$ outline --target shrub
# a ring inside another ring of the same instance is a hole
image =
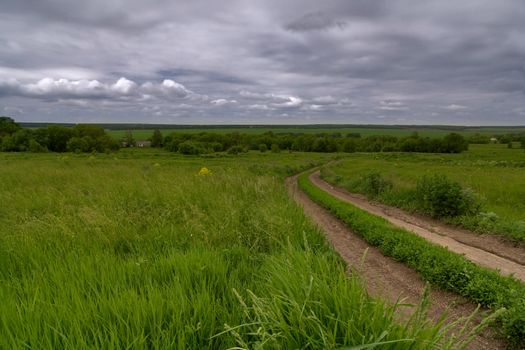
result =
[[[189,141],[181,142],[178,146],[178,152],[185,155],[197,155],[203,153],[205,153],[203,148],[199,145],[193,142]]]
[[[30,139],[29,142],[29,149],[28,147],[29,152],[40,153],[47,152],[47,148],[43,146],[35,140],[34,139]]]
[[[415,193],[417,204],[422,211],[438,218],[453,217],[463,215],[475,214],[479,212],[481,206],[474,193],[469,189],[463,189],[459,183],[452,181],[443,175],[434,175],[430,176],[425,176],[418,181]]]
[[[452,133],[445,136],[442,140],[442,148],[440,151],[443,153],[460,153],[463,151],[468,150],[468,142],[464,138],[464,137],[457,133]]]
[[[222,144],[218,142],[211,142],[209,143],[208,144],[208,148],[209,148],[215,152],[219,152],[223,151],[223,147],[224,148]]]
[[[361,185],[363,190],[368,196],[373,198],[377,197],[387,191],[392,189],[392,184],[390,180],[384,179],[380,173],[376,172],[372,172],[365,175],[361,177]]]
[[[245,152],[245,149],[241,146],[233,146],[229,148],[227,152],[228,154],[232,154],[234,155]]]
[[[264,144],[260,144],[258,147],[259,151],[262,152],[266,152],[268,149],[267,145],[263,143]]]
[[[275,153],[279,153],[280,151],[279,145],[277,144],[272,144],[271,147],[271,151]]]
[[[357,146],[357,145],[354,139],[349,138],[344,141],[343,147],[343,151],[347,153],[351,153],[356,152]]]

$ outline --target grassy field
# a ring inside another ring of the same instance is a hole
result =
[[[83,349],[94,348],[117,349],[222,349],[231,347],[261,349],[325,348],[383,343],[382,349],[428,349],[439,343],[441,349],[454,348],[457,341],[446,338],[443,324],[431,325],[420,316],[402,321],[395,319],[396,309],[368,296],[358,276],[347,277],[343,261],[327,246],[322,234],[306,219],[301,209],[287,195],[283,183],[285,175],[328,161],[333,155],[319,154],[257,153],[209,158],[181,156],[154,150],[126,150],[113,154],[96,155],[0,153],[0,335],[0,349]],[[197,175],[204,165],[211,171],[211,175]]]
[[[234,132],[254,134],[271,131],[275,133],[333,133],[338,132],[344,135],[351,133],[359,133],[363,137],[375,135],[389,135],[399,137],[409,136],[415,132],[423,137],[440,138],[452,132],[458,132],[466,136],[478,133],[488,135],[514,133],[525,132],[525,127],[505,128],[507,127],[460,127],[456,128],[444,127],[420,127],[422,126],[388,127],[381,126],[373,127],[298,127],[259,127],[215,128],[204,127],[200,128],[171,128],[161,129],[163,136],[173,132],[190,133],[208,132],[223,133],[230,133]],[[136,140],[145,140],[152,136],[154,129],[131,129],[133,135]],[[106,131],[115,138],[120,139],[124,137],[127,129],[112,129]]]
[[[364,175],[372,171],[379,172],[382,176],[393,184],[393,189],[381,195],[378,199],[384,202],[414,210],[418,210],[410,200],[411,192],[420,178],[425,175],[443,174],[460,183],[463,187],[472,189],[480,198],[482,205],[482,213],[474,218],[470,217],[456,218],[455,222],[482,232],[500,233],[520,242],[525,242],[525,153],[523,149],[509,149],[504,145],[471,145],[469,151],[459,154],[353,154],[346,160],[323,170],[323,177],[330,182],[344,187],[353,192],[363,192],[360,181]]]

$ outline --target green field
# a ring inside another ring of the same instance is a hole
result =
[[[303,127],[299,126],[287,127],[261,127],[263,126],[251,127],[248,126],[244,127],[228,127],[224,128],[218,127],[187,127],[173,128],[169,127],[160,129],[163,135],[167,135],[172,132],[189,133],[211,132],[220,133],[229,133],[236,132],[240,133],[257,134],[271,131],[275,133],[340,133],[343,135],[350,133],[359,133],[363,137],[375,135],[388,135],[398,137],[404,137],[409,136],[416,132],[423,137],[440,138],[452,132],[458,132],[465,136],[472,135],[477,133],[485,135],[506,134],[525,132],[525,127],[433,127],[413,126],[391,127],[386,126],[368,127],[324,126],[317,127],[313,126]],[[134,128],[130,127],[129,129],[107,129],[108,133],[115,138],[119,139],[123,138],[127,130],[132,130],[133,137],[137,140],[145,140],[152,136],[153,129]]]
[[[446,335],[442,324],[432,325],[422,315],[406,320],[396,319],[396,308],[370,298],[358,276],[347,277],[344,264],[287,194],[283,182],[285,175],[331,160],[331,154],[250,153],[237,156],[205,157],[186,157],[156,150],[125,150],[117,153],[101,155],[0,153],[0,295],[0,349],[123,349],[187,349],[262,348],[285,349],[299,348],[326,349],[384,342],[380,349],[427,349],[439,343],[442,348],[453,348],[454,340],[438,340]],[[207,167],[212,175],[197,175],[202,167]]]
[[[419,179],[424,175],[443,174],[460,183],[463,187],[472,189],[480,198],[482,205],[482,213],[477,217],[458,218],[454,222],[482,232],[499,233],[521,242],[525,242],[525,153],[523,149],[509,149],[504,145],[471,145],[469,151],[458,154],[353,154],[346,160],[323,170],[323,177],[330,182],[344,187],[353,192],[362,192],[361,180],[363,176],[373,171],[377,172],[393,184],[393,189],[381,195],[378,199],[384,202],[414,210],[413,203],[407,200]]]

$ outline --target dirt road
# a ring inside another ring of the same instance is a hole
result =
[[[342,189],[334,187],[320,178],[319,172],[315,172],[309,177],[313,184],[335,197],[352,204],[370,213],[384,218],[394,225],[408,230],[435,244],[446,247],[451,251],[462,255],[469,260],[481,266],[497,270],[503,275],[512,275],[525,283],[525,249],[518,247],[514,247],[495,236],[487,235],[479,235],[455,228],[421,216],[412,215],[400,209],[370,202],[363,196],[350,193]]]
[[[401,298],[408,304],[418,304],[422,296],[426,283],[417,272],[400,263],[382,255],[378,249],[369,245],[326,210],[312,201],[302,192],[297,187],[297,176],[286,179],[286,185],[291,196],[303,207],[305,212],[325,233],[328,239],[344,260],[348,263],[349,271],[356,270],[366,279],[368,292],[373,296],[385,298],[393,304]],[[448,319],[452,321],[469,315],[476,309],[475,305],[458,295],[437,289],[433,289],[430,294],[430,317],[436,319],[448,309]],[[503,341],[495,339],[493,332],[489,329],[476,337],[466,349],[504,349],[505,345]],[[362,259],[366,253],[366,259]]]

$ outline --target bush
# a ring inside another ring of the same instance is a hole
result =
[[[268,148],[266,144],[260,144],[258,147],[259,151],[261,152],[265,152],[269,149]]]
[[[232,154],[234,155],[245,152],[245,149],[241,146],[233,146],[229,148],[227,152],[228,154]]]
[[[47,148],[43,146],[35,140],[34,139],[30,139],[29,142],[29,149],[28,147],[29,152],[40,153],[47,152]]]
[[[343,147],[343,151],[347,153],[352,153],[356,152],[357,148],[357,145],[354,139],[349,138],[344,141]]]
[[[203,153],[205,153],[203,148],[199,145],[193,142],[189,141],[181,142],[178,146],[178,152],[184,155],[197,155]]]
[[[464,151],[468,150],[468,142],[464,138],[464,137],[456,133],[452,133],[445,136],[442,141],[442,148],[440,151],[443,153],[460,153]]]
[[[391,181],[384,179],[380,173],[376,172],[372,172],[365,175],[361,178],[361,185],[364,193],[373,198],[377,197],[387,191],[392,189],[392,185]]]
[[[278,144],[272,144],[271,147],[271,151],[275,153],[279,153],[280,152],[280,148]]]
[[[434,175],[432,176],[425,176],[418,181],[415,193],[417,203],[419,207],[424,212],[438,218],[450,217],[454,217],[462,215],[477,214],[481,206],[474,193],[469,189],[463,189],[459,183],[452,181],[443,175]]]

